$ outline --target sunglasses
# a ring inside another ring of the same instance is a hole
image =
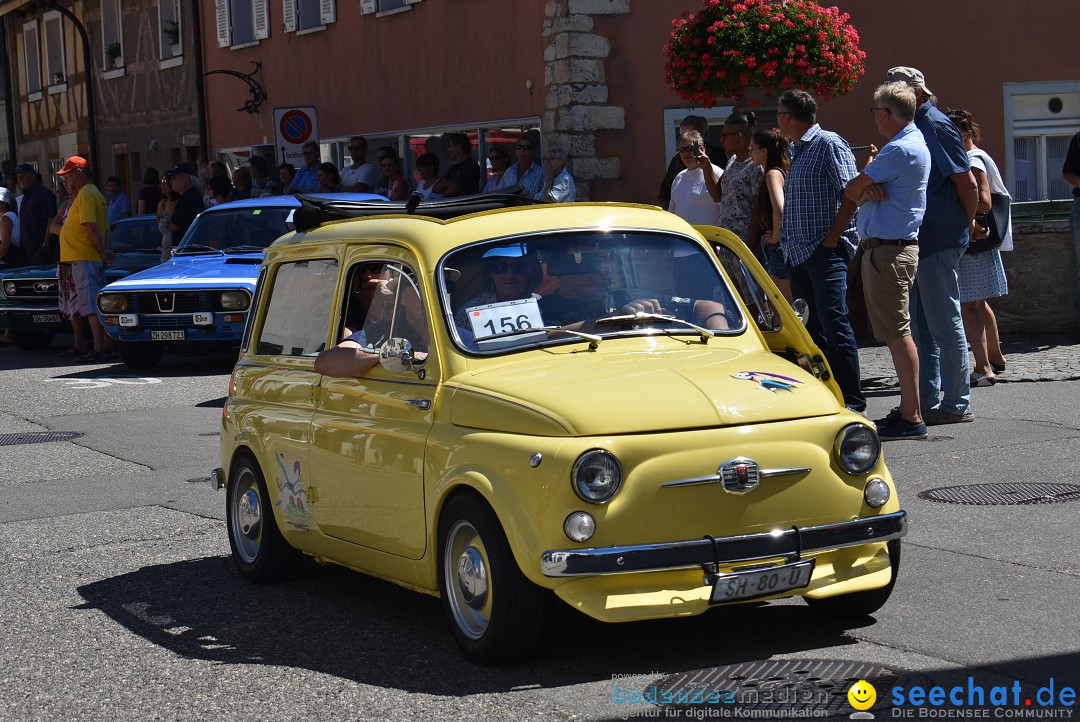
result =
[[[517,275],[527,275],[529,271],[527,264],[520,262],[509,263],[502,261],[496,261],[491,264],[491,269],[493,273],[501,275],[510,271]]]

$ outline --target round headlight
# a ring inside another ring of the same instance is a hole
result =
[[[873,508],[879,508],[885,505],[890,498],[891,494],[889,487],[885,481],[879,478],[873,478],[867,484],[864,491],[864,495],[867,505]]]
[[[863,474],[870,470],[876,463],[880,454],[880,442],[875,431],[865,424],[853,424],[843,428],[837,438],[836,449],[836,456],[842,468],[851,474]]]
[[[228,291],[220,294],[220,301],[221,309],[227,311],[236,311],[248,309],[249,297],[247,293],[240,291]]]
[[[592,450],[583,454],[574,465],[572,476],[574,488],[579,497],[588,502],[598,504],[607,502],[615,495],[621,486],[622,475],[620,463],[611,453],[601,450]]]
[[[570,539],[576,542],[584,542],[590,539],[595,532],[596,527],[595,520],[586,512],[578,511],[570,514],[566,519],[564,523],[564,532]]]
[[[125,294],[104,294],[99,297],[98,302],[100,310],[104,313],[120,313],[128,310],[128,300]]]
[[[16,294],[17,287],[15,283],[11,281],[6,281],[3,286],[5,294],[12,296]]]

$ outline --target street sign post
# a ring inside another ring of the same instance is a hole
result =
[[[275,134],[275,146],[279,164],[288,162],[299,168],[303,165],[302,145],[310,140],[318,142],[317,115],[315,106],[274,108],[273,119]]]

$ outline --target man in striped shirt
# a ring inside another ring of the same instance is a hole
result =
[[[849,409],[861,412],[866,409],[866,400],[861,389],[858,351],[846,304],[848,263],[855,253],[857,242],[853,221],[856,205],[844,196],[846,184],[858,175],[854,156],[847,142],[835,133],[823,130],[816,120],[816,100],[803,90],[787,90],[780,97],[777,115],[780,132],[792,142],[792,161],[785,185],[785,204],[779,240],[788,270],[793,297],[806,299],[811,311],[807,329],[824,352]]]

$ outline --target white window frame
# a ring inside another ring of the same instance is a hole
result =
[[[1037,142],[1036,155],[1037,168],[1041,171],[1037,175],[1037,200],[1046,200],[1049,195],[1048,185],[1051,175],[1060,175],[1060,168],[1047,168],[1046,136],[1075,135],[1077,119],[1073,116],[1035,121],[1019,120],[1014,117],[1014,100],[1021,95],[1080,94],[1080,81],[1047,82],[1003,83],[1004,105],[1004,134],[1006,157],[1006,183],[1012,193],[1017,178],[1014,140],[1018,137],[1035,137]]]
[[[269,0],[215,0],[216,27],[217,43],[219,48],[239,49],[258,45],[260,41],[269,37]],[[233,22],[235,15],[233,8],[240,3],[248,4],[251,8],[251,15],[253,22],[253,40],[248,42],[235,43],[235,38]]]
[[[319,24],[302,28],[299,26],[300,14],[297,4],[300,0],[283,0],[283,32],[294,32],[299,35],[323,31],[330,24],[336,22],[336,0],[319,0]]]
[[[159,0],[158,5],[159,56],[162,68],[175,66],[181,64],[184,53],[183,40],[184,25],[179,0]],[[176,23],[178,31],[178,52],[173,52],[172,44],[164,30],[166,24],[171,21]],[[163,16],[162,7],[172,7],[172,17]]]
[[[42,18],[44,28],[43,37],[43,44],[45,64],[43,81],[47,81],[48,94],[54,94],[67,91],[66,50],[64,40],[64,18],[58,11],[52,11],[44,14]],[[53,44],[59,45],[57,65],[54,65],[50,57]],[[50,29],[56,33],[56,37],[50,38]]]
[[[106,72],[115,68],[122,68],[125,63],[123,33],[122,8],[120,0],[101,0],[101,33],[103,65]],[[108,47],[114,41],[120,44],[119,66],[108,60]],[[106,21],[106,7],[111,7],[114,14],[115,25]],[[110,34],[110,24],[113,26]]]
[[[717,106],[709,109],[701,108],[688,109],[684,108],[670,108],[663,111],[664,154],[663,167],[667,167],[670,160],[676,153],[677,135],[680,123],[689,114],[702,116],[709,121],[710,126],[717,125],[716,121],[720,121],[720,126],[734,110],[734,106]],[[705,138],[706,146],[709,138]]]
[[[22,28],[26,86],[28,97],[30,101],[39,100],[43,97],[42,89],[41,36],[38,29],[38,21],[34,19],[25,23]],[[31,54],[27,38],[32,35],[34,42],[34,52]],[[33,69],[36,83],[32,83],[31,70]]]

